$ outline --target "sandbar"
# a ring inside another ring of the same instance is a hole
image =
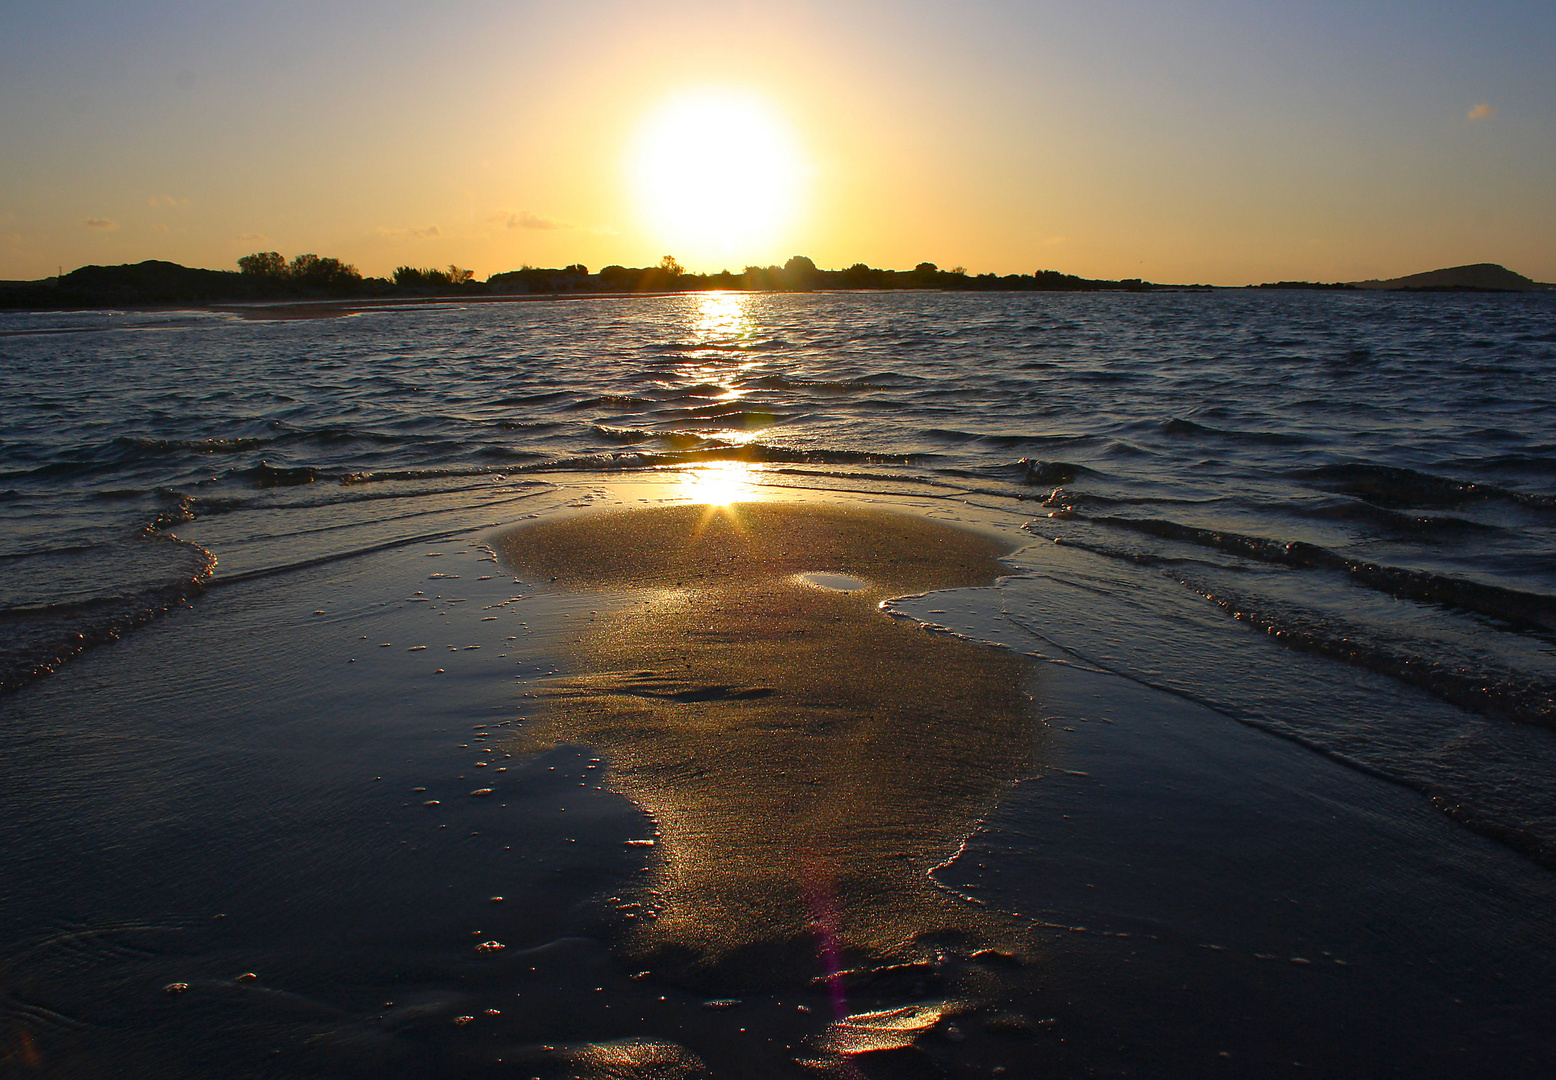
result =
[[[538,691],[544,707],[524,729],[539,745],[581,742],[606,754],[615,787],[647,810],[659,827],[658,857],[643,900],[646,915],[627,949],[668,975],[731,984],[803,984],[845,968],[921,960],[938,941],[978,939],[992,930],[975,909],[932,882],[929,870],[949,858],[1006,786],[1031,769],[1039,738],[1031,691],[1032,665],[1019,655],[931,632],[879,609],[883,599],[928,590],[991,585],[1008,570],[998,559],[1009,549],[990,537],[909,514],[813,503],[755,502],[721,506],[685,505],[591,513],[542,521],[507,532],[496,549],[519,574],[550,578],[558,588],[601,593],[601,609],[567,647],[569,668]]]

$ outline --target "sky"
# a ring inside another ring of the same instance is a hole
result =
[[[159,259],[228,270],[248,252],[320,253],[384,276],[400,265],[469,267],[480,277],[525,266],[654,265],[666,253],[697,272],[773,264],[802,253],[822,267],[936,265],[1003,274],[1049,269],[1095,277],[1220,284],[1389,277],[1472,262],[1497,262],[1542,281],[1556,280],[1556,3],[1538,2],[1123,0],[926,2],[634,0],[398,2],[62,2],[0,5],[0,279],[34,279],[82,265]],[[693,133],[705,153],[650,146],[668,104],[689,97],[750,103],[781,145],[783,188],[709,170],[730,130]],[[688,229],[687,214],[732,189],[730,211],[764,224],[736,235]],[[687,196],[675,215],[644,195],[645,159],[661,177],[682,169]]]

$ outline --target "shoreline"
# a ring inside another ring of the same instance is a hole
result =
[[[1005,615],[1027,596],[1057,624],[1077,617],[1060,584],[1086,579],[1073,553],[1020,532],[1017,515],[881,490],[749,485],[729,494],[663,477],[579,477],[503,509],[452,499],[441,513],[450,534],[270,574],[216,575],[204,598],[0,701],[20,782],[0,796],[0,843],[34,870],[12,890],[12,953],[63,921],[138,954],[31,945],[27,997],[94,1025],[74,1041],[39,1028],[36,1045],[53,1065],[114,1061],[128,1077],[271,1052],[300,1074],[478,1077],[520,1061],[534,1074],[600,1076],[679,1061],[677,1075],[737,1076],[754,1062],[781,1076],[1005,1068],[1010,1075],[1200,1075],[1219,1068],[1270,1076],[1301,1066],[1330,1075],[1508,1076],[1554,1064],[1542,959],[1556,943],[1556,877],[1449,820],[1422,797],[1020,633]],[[967,569],[946,571],[933,537],[967,543]],[[793,579],[806,570],[845,575],[870,587],[829,589]],[[967,703],[975,686],[997,707]]]

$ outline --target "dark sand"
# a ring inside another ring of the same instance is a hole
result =
[[[224,559],[204,597],[0,700],[0,743],[12,781],[0,790],[0,1076],[489,1078],[858,1077],[1550,1077],[1556,889],[1548,872],[1455,824],[1420,797],[1142,682],[1103,670],[1110,640],[1177,632],[1125,590],[1097,590],[1088,552],[1038,543],[1008,555],[1017,579],[979,590],[1006,570],[1000,542],[909,515],[936,512],[1025,541],[969,504],[799,489],[734,511],[684,504],[686,485],[567,479],[499,543],[524,583],[496,566],[491,505],[435,506],[450,531],[429,537],[423,517],[292,538],[293,572],[261,574],[271,550],[224,541],[222,517],[188,526]],[[1015,647],[983,647],[880,612],[880,598],[950,586],[900,609]],[[1010,632],[1008,608],[1046,635],[1089,626],[1099,658]],[[795,578],[813,570],[853,576],[865,589],[827,592]]]
[[[611,594],[595,621],[569,645],[573,669],[541,692],[546,707],[525,728],[536,744],[583,743],[606,754],[615,788],[645,808],[660,827],[658,858],[643,902],[649,913],[626,948],[652,969],[731,990],[753,985],[802,986],[841,967],[924,961],[938,942],[983,940],[992,930],[980,911],[931,882],[929,870],[948,859],[1006,786],[1032,768],[1037,735],[1028,664],[1018,656],[929,632],[877,607],[888,596],[995,583],[1002,546],[983,536],[907,515],[809,504],[753,503],[725,507],[677,506],[586,515],[542,522],[507,534],[498,551],[519,573],[553,578],[557,586]],[[805,571],[843,572],[866,586],[847,591],[816,587],[797,577]]]

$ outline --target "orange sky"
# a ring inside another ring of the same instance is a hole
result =
[[[449,12],[426,4],[69,4],[0,13],[0,278],[32,278],[80,265],[157,258],[221,268],[254,249],[334,255],[380,275],[399,265],[472,267],[480,277],[525,265],[652,263],[669,252],[693,270],[738,269],[807,253],[821,266],[938,264],[1005,273],[1051,268],[1089,276],[1235,284],[1288,278],[1350,280],[1490,260],[1545,281],[1556,279],[1556,9],[1516,3],[1477,5],[1180,2],[1014,3],[476,3]],[[762,103],[792,149],[796,191],[782,226],[720,245],[645,213],[633,162],[642,127],[667,99],[692,92]]]

